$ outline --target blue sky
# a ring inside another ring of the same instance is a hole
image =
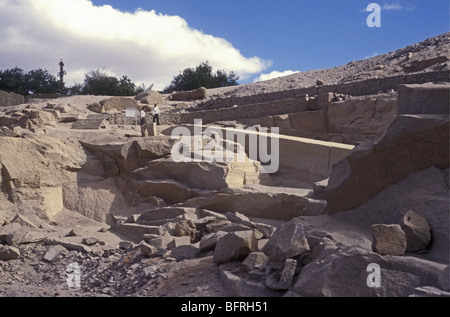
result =
[[[381,8],[381,28],[369,28],[366,23],[369,13],[364,10],[373,1],[351,0],[330,1],[274,0],[110,0],[0,0],[0,40],[4,44],[0,48],[0,69],[17,66],[27,69],[40,67],[53,70],[61,58],[65,61],[68,73],[66,84],[82,82],[86,72],[101,67],[115,76],[126,75],[136,83],[153,84],[160,90],[168,85],[173,77],[186,67],[193,67],[207,59],[214,68],[237,72],[243,83],[253,82],[263,74],[268,75],[273,72],[304,71],[344,65],[351,61],[389,52],[450,31],[449,0],[378,1]]]
[[[108,4],[119,9],[132,12],[138,8],[160,12],[164,14],[181,16],[194,28],[215,36],[224,38],[229,41],[245,56],[257,56],[274,62],[269,70],[297,70],[302,71],[337,66],[375,54],[383,54],[449,31],[449,0],[417,1],[419,0],[378,2],[382,8],[382,28],[369,28],[366,23],[367,16],[371,13],[365,11],[367,5],[375,1],[347,0],[334,1],[270,0],[159,0],[147,1],[143,0],[113,1],[94,0],[97,5]]]

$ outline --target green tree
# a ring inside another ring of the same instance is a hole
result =
[[[88,73],[89,74],[85,74],[85,78],[84,85],[82,92],[83,94],[98,95],[112,95],[110,96],[116,95],[119,82],[118,82],[117,78],[108,75],[104,72],[99,69],[95,70]]]
[[[118,87],[118,91],[121,96],[132,96],[136,94],[136,86],[127,76],[123,76],[119,81]]]
[[[0,71],[0,89],[5,91],[12,92],[24,95],[26,94],[26,89],[25,76],[24,72],[21,68],[15,67],[16,68]]]
[[[83,85],[79,83],[73,83],[75,84],[71,87],[67,89],[67,94],[72,95],[70,96],[77,95],[82,95],[83,93]]]
[[[41,93],[54,94],[58,93],[59,89],[59,82],[56,77],[52,75],[46,70],[41,68],[24,73],[24,72],[21,68],[15,67],[16,68],[0,71],[0,90],[3,90],[24,95],[31,94],[37,94]]]
[[[40,69],[33,70],[27,73],[24,77],[26,89],[29,94],[57,94],[60,89],[60,84],[55,75],[50,74],[47,70]]]
[[[174,77],[170,85],[163,90],[163,93],[171,93],[175,91],[184,91],[193,90],[202,87],[209,89],[214,88],[239,85],[238,84],[239,77],[233,72],[228,73],[223,70],[217,70],[214,74],[212,66],[207,61],[194,68],[188,68],[184,70],[178,75]]]
[[[131,96],[135,95],[136,86],[127,76],[123,76],[120,80],[114,77],[107,74],[102,70],[98,69],[87,74],[85,74],[85,78],[84,85],[82,89],[83,94],[99,95],[118,96]]]

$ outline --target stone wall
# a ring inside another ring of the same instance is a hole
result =
[[[241,107],[224,108],[215,110],[209,110],[177,114],[162,114],[161,120],[163,124],[193,124],[195,119],[202,119],[203,124],[207,124],[219,121],[228,121],[232,120],[257,118],[265,116],[277,115],[300,112],[308,110],[308,103],[305,98],[292,98],[278,101],[274,101],[257,104],[246,105]]]
[[[450,104],[450,84],[428,84],[420,85],[416,84],[414,85],[403,85],[399,86],[399,95],[398,99],[399,101],[398,114],[449,114],[450,110],[449,104]]]
[[[0,91],[0,107],[4,107],[17,105],[25,103],[25,97],[21,95],[13,93],[6,92],[4,91]]]
[[[319,87],[310,87],[276,92],[242,97],[220,98],[207,101],[198,105],[193,111],[210,109],[216,109],[232,107],[235,105],[241,106],[249,104],[253,104],[292,98],[296,98],[306,94],[313,96],[329,92],[337,93],[354,96],[360,96],[376,94],[380,91],[387,91],[392,89],[397,91],[399,85],[406,84],[420,84],[430,82],[450,82],[450,71],[437,71],[424,73],[403,75],[381,78],[376,78],[367,80],[342,84],[327,85]]]

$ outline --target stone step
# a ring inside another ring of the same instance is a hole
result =
[[[109,117],[108,115],[96,114],[94,115],[89,115],[87,119],[78,120],[72,125],[72,129],[97,130],[101,128],[101,127]]]

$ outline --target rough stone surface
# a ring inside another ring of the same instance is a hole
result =
[[[218,232],[213,233],[203,236],[203,237],[200,242],[199,247],[202,252],[206,252],[209,251],[214,250],[217,244],[218,240],[226,235],[227,235],[227,233],[222,231],[218,231]]]
[[[400,85],[398,89],[399,94],[398,98],[399,102],[398,109],[399,114],[449,114],[450,86],[449,84],[436,84],[428,83],[430,84],[412,85]]]
[[[17,223],[12,223],[1,227],[0,228],[0,242],[4,242],[11,246],[13,246],[18,247],[22,242],[24,238],[28,232],[28,229],[24,227]]]
[[[83,239],[83,243],[89,246],[91,246],[96,244],[100,241],[97,238],[93,237],[88,237]]]
[[[228,211],[225,215],[230,222],[241,224],[251,228],[254,228],[255,226],[250,220],[249,218],[244,215],[237,212],[233,213],[229,212]]]
[[[283,261],[288,258],[292,258],[310,250],[307,239],[306,240],[304,229],[302,224],[293,222],[289,222],[284,224],[279,228],[278,228],[274,234],[269,240],[262,250],[269,257],[274,260],[279,260]]]
[[[378,253],[382,255],[393,255],[400,256],[405,254],[406,248],[406,238],[405,234],[400,225],[383,225],[373,225],[372,228],[373,242],[372,247],[373,251]]]
[[[20,257],[20,253],[19,249],[16,248],[11,246],[6,246],[0,245],[0,261],[7,261],[17,259]]]
[[[358,248],[351,247],[343,249],[326,248],[320,253],[319,257],[304,267],[293,287],[294,291],[304,296],[311,297],[339,297],[343,296],[358,297],[406,297],[413,293],[415,288],[420,286],[420,279],[417,275],[407,272],[402,271],[397,268],[389,268],[389,264],[384,258],[377,254]],[[374,271],[367,272],[369,265],[374,263],[380,266],[381,281],[380,288],[376,288],[369,287],[367,281],[371,278],[370,274]]]
[[[407,245],[406,252],[414,252],[426,249],[431,241],[431,236],[430,227],[427,221],[422,217],[413,211],[408,211],[405,215],[402,220],[401,226],[406,236],[407,241]]]
[[[279,290],[287,290],[291,288],[292,286],[295,273],[296,273],[297,261],[293,259],[286,259],[281,275],[278,285]]]
[[[254,269],[258,269],[262,268],[265,263],[267,262],[268,258],[263,252],[251,252],[247,257],[242,264],[242,268],[246,271],[250,271]]]
[[[56,246],[51,247],[45,254],[43,258],[44,261],[52,263],[58,260],[62,252],[67,251],[67,249],[60,245],[56,245]]]
[[[257,251],[258,247],[256,238],[253,231],[241,231],[228,234],[218,240],[214,253],[214,262],[219,264],[233,261],[239,259],[245,258],[247,256],[252,252]]]
[[[150,105],[159,104],[163,101],[163,97],[162,96],[159,92],[150,90],[152,91],[146,91],[135,96],[135,100],[139,101],[140,103]]]
[[[146,242],[151,245],[158,249],[167,249],[169,244],[173,241],[173,237],[168,234],[163,234],[165,235],[161,235],[156,238],[148,239]]]
[[[391,185],[398,183],[412,173],[432,166],[436,166],[443,169],[448,167],[450,163],[449,154],[449,121],[448,117],[416,115],[401,115],[396,118],[383,138],[376,145],[367,144],[361,145],[357,148],[345,159],[333,167],[329,181],[326,194],[327,205],[326,212],[333,213],[353,209],[368,201],[381,191]]]
[[[267,224],[257,223],[253,223],[256,229],[257,230],[262,233],[264,239],[269,239],[274,233],[276,229],[275,227]]]
[[[158,226],[150,226],[137,224],[127,223],[123,223],[119,224],[111,225],[111,231],[115,232],[126,237],[136,243],[139,243],[143,238],[144,234],[155,234],[159,235],[162,234],[162,229]]]
[[[280,297],[283,295],[268,289],[261,283],[246,280],[236,275],[231,272],[221,269],[220,273],[221,279],[225,285],[231,297],[252,297],[257,298],[276,297]]]
[[[199,255],[200,251],[199,248],[193,245],[184,245],[174,248],[171,252],[171,257],[175,258],[178,261],[195,258]]]
[[[100,101],[100,105],[102,106],[102,112],[107,112],[113,110],[121,111],[126,109],[129,108],[133,108],[137,109],[138,108],[138,104],[133,98],[121,97],[114,97]]]
[[[284,291],[289,290],[292,286],[295,273],[296,273],[297,261],[293,259],[287,259],[283,262],[269,263],[266,267],[266,275],[265,284],[269,289],[277,291]]]
[[[171,98],[174,101],[185,101],[200,100],[205,98],[207,94],[207,90],[202,87],[196,90],[186,92],[182,92],[172,93]]]
[[[184,220],[186,221],[180,221],[176,223],[174,232],[175,236],[180,237],[185,237],[185,236],[189,237],[191,242],[195,242],[195,241],[197,237],[197,231],[193,222],[189,220]]]
[[[142,255],[147,257],[151,256],[157,252],[157,250],[154,246],[150,245],[144,241],[140,241],[142,242],[139,245],[139,249]]]
[[[231,225],[231,221],[227,220],[219,219],[217,219],[211,222],[206,225],[206,231],[210,233],[214,233],[220,231],[221,229],[222,228]]]
[[[82,244],[61,239],[47,238],[45,241],[46,244],[51,245],[58,245],[62,246],[68,250],[71,251],[76,251],[84,253],[88,253],[92,252],[92,249]]]
[[[177,247],[191,244],[191,240],[189,236],[183,236],[181,237],[173,237],[173,240],[167,244],[167,246],[168,250],[172,250]]]

